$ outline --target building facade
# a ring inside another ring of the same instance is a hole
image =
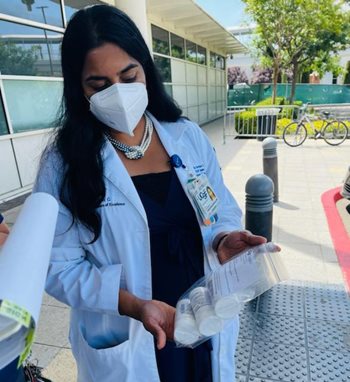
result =
[[[226,109],[226,56],[246,49],[234,37],[191,0],[114,0],[102,1],[80,0],[16,0],[12,1],[0,0],[0,202],[30,191],[33,183],[41,153],[48,141],[59,109],[63,82],[61,77],[60,56],[60,45],[67,22],[75,11],[87,5],[107,3],[119,7],[131,16],[142,32],[154,57],[155,62],[161,73],[167,90],[183,109],[183,114],[200,124],[210,121],[223,115]]]

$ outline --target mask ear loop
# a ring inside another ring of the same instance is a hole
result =
[[[89,104],[91,104],[91,102],[87,95],[85,93],[84,95],[85,100],[86,99]]]

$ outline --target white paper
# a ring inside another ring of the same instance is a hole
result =
[[[16,321],[10,318],[3,316],[0,315],[0,342],[15,333],[20,329],[22,325]]]
[[[20,330],[15,333],[4,340],[0,342],[0,370],[6,366],[20,355],[24,349],[26,344],[25,341],[27,333],[27,329],[23,326]]]
[[[0,252],[0,300],[9,300],[29,312],[37,326],[48,267],[54,236],[58,212],[58,203],[51,195],[44,193],[36,193],[29,196],[26,200],[7,239]]]
[[[248,253],[234,259],[226,264],[216,272],[213,272],[212,276],[208,282],[208,286],[212,294],[214,302],[225,296],[233,294],[243,289],[248,288],[258,282],[262,278],[261,266],[257,257]]]

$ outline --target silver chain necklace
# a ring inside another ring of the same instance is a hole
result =
[[[153,131],[153,124],[150,118],[145,114],[146,123],[145,124],[145,130],[140,145],[129,146],[113,138],[109,133],[104,133],[114,148],[124,153],[125,156],[129,159],[139,159],[143,157],[151,142],[152,135]]]

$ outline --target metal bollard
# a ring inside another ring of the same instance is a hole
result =
[[[279,202],[278,179],[278,171],[277,148],[277,142],[275,138],[270,137],[263,140],[262,144],[263,148],[263,173],[271,178],[272,182],[273,180],[274,187],[273,202]]]
[[[348,169],[342,185],[340,193],[343,198],[350,199],[350,165]]]
[[[245,189],[246,195],[246,204],[245,227],[254,234],[264,236],[268,241],[272,241],[272,227],[273,205],[273,196],[274,186],[272,180],[267,176],[263,174],[259,174],[251,177],[247,181]]]

